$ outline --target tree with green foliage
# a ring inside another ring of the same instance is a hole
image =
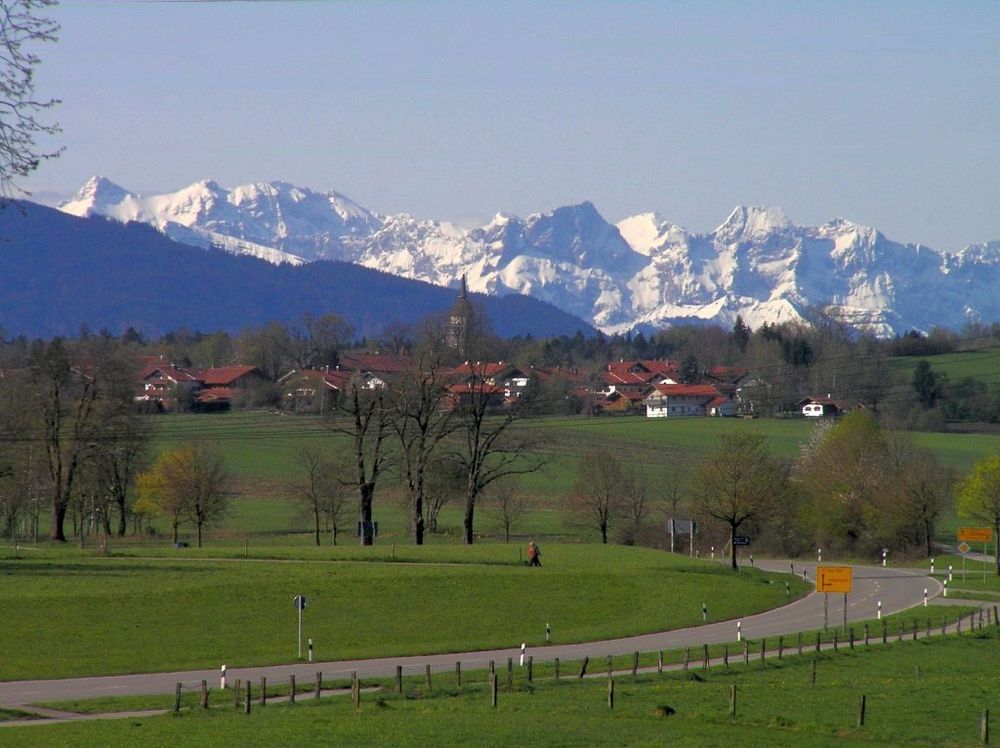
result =
[[[703,460],[695,470],[693,482],[693,500],[696,511],[704,517],[723,522],[729,529],[731,549],[732,540],[744,525],[767,517],[769,510],[788,489],[788,467],[769,453],[763,434],[740,430],[720,435],[720,447]],[[731,552],[732,569],[737,570],[736,553]]]
[[[700,366],[697,358],[692,353],[682,360],[679,371],[681,382],[685,384],[690,384],[698,382],[701,376]]]
[[[739,350],[741,354],[745,352],[752,335],[751,329],[744,321],[741,315],[737,315],[731,333],[733,341]]]
[[[229,479],[220,453],[200,443],[162,453],[151,470],[139,477],[139,502],[136,509],[169,517],[174,533],[174,542],[177,543],[177,528],[185,517],[196,526],[197,547],[202,547],[203,530],[218,521],[228,509],[230,498],[228,487]]]
[[[925,359],[921,359],[915,367],[912,381],[912,385],[917,395],[918,402],[926,410],[932,409],[936,405],[942,394],[942,385],[941,378],[933,370],[929,362]]]
[[[996,573],[1000,577],[1000,455],[981,459],[974,467],[971,473],[958,483],[957,490],[957,507],[959,516],[969,518],[989,524],[994,530],[996,545]]]

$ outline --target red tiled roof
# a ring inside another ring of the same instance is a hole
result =
[[[205,384],[209,386],[223,386],[228,385],[243,376],[251,372],[259,372],[255,366],[229,366],[228,367],[210,368],[200,372],[200,377]]]
[[[667,396],[680,396],[703,397],[714,398],[719,396],[720,394],[716,388],[710,385],[682,384],[662,384],[654,386],[657,393]]]
[[[369,354],[354,354],[341,357],[339,366],[340,370],[354,371],[366,371],[388,373],[397,373],[405,370],[412,365],[408,358],[389,355]]]
[[[140,373],[140,379],[145,380],[152,376],[154,373],[159,372],[164,376],[174,381],[181,382],[197,382],[202,380],[186,371],[168,365],[160,364],[145,366]]]
[[[216,387],[209,390],[200,390],[195,398],[199,402],[214,402],[226,400],[231,400],[233,393],[233,389],[226,387]]]

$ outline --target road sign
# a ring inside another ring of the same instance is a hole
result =
[[[732,539],[732,544],[735,546],[746,546],[750,545],[750,537],[746,536],[734,536]]]
[[[818,592],[831,593],[842,593],[846,594],[852,592],[853,576],[851,567],[818,566],[816,570],[816,588]]]
[[[992,542],[992,528],[988,527],[962,527],[958,529],[957,536],[957,540],[973,543],[981,542],[986,543]]]
[[[964,554],[970,552],[971,546],[967,542],[963,541],[964,542],[959,543],[958,548],[959,551]]]

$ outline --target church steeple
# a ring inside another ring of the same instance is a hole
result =
[[[449,312],[448,322],[446,334],[446,341],[448,346],[454,349],[461,355],[467,355],[469,348],[469,335],[473,326],[474,308],[468,299],[467,276],[463,273],[461,281],[459,296]]]

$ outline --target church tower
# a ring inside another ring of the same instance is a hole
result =
[[[463,357],[468,354],[470,341],[469,337],[473,330],[474,310],[471,303],[468,299],[467,282],[466,275],[462,274],[460,295],[449,312],[446,334],[446,342],[448,346],[454,349]]]

